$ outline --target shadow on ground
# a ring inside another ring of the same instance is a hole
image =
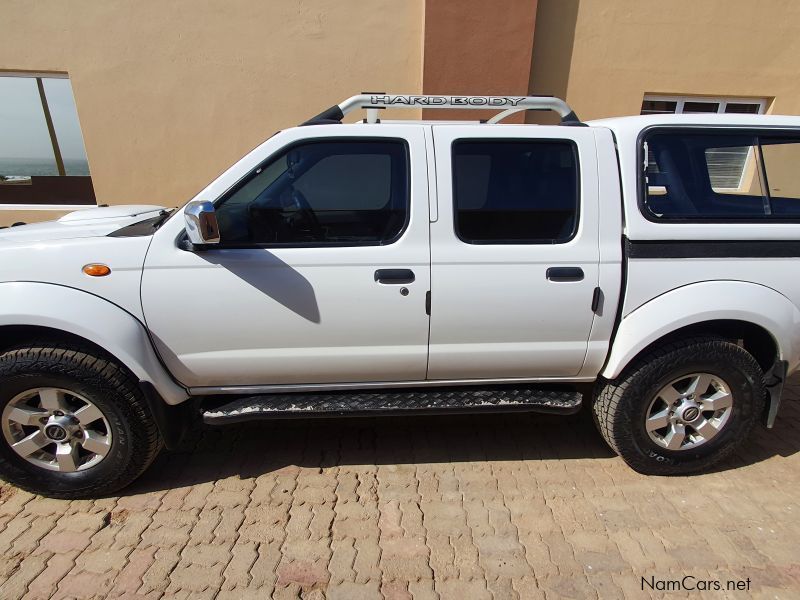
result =
[[[203,427],[192,433],[179,450],[163,453],[144,477],[124,491],[124,495],[149,492],[202,483],[237,475],[243,478],[255,477],[292,465],[310,468],[323,468],[337,466],[386,465],[488,461],[610,459],[615,456],[596,430],[589,411],[566,417],[540,414],[506,414],[318,419],[255,422],[219,427]],[[723,471],[757,463],[777,455],[790,456],[800,451],[800,403],[792,398],[785,402],[775,428],[769,431],[760,426],[753,437],[735,456],[714,470]]]

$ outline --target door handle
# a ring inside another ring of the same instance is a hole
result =
[[[546,274],[547,279],[551,281],[581,281],[584,277],[584,271],[579,267],[551,267],[547,269]]]
[[[375,271],[374,278],[377,283],[384,284],[407,284],[415,281],[415,276],[412,270],[408,269],[380,269]]]

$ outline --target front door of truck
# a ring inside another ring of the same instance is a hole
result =
[[[438,185],[438,219],[431,224],[432,298],[428,378],[432,379],[568,377],[578,375],[585,358],[594,314],[592,308],[593,292],[598,283],[598,179],[593,130],[579,127],[439,125],[433,127]]]
[[[142,284],[142,301],[148,327],[161,357],[178,380],[192,388],[209,387],[418,380],[426,378],[428,327],[425,298],[430,283],[427,165],[422,127],[381,125],[369,136],[349,125],[323,126],[290,130],[268,141],[266,154],[249,171],[220,184],[225,190],[214,200],[221,230],[221,245],[193,251],[181,248],[183,215],[177,215],[179,230],[157,232],[146,260]]]

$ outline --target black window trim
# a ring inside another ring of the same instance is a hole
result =
[[[800,223],[800,215],[784,216],[771,214],[756,218],[741,217],[693,216],[657,217],[646,205],[647,194],[646,175],[643,165],[645,165],[644,144],[653,135],[660,133],[690,133],[695,134],[704,132],[733,135],[751,135],[755,137],[760,148],[760,137],[792,137],[800,139],[800,127],[782,126],[716,125],[685,125],[654,125],[642,129],[637,136],[637,202],[640,214],[649,222],[660,224],[767,224]],[[767,200],[771,203],[770,191],[766,189],[765,193]],[[763,163],[759,152],[758,160]]]
[[[314,242],[292,243],[226,243],[222,240],[217,244],[207,244],[202,247],[207,250],[264,249],[312,248],[339,247],[372,247],[387,246],[395,243],[400,240],[408,229],[411,219],[412,204],[411,199],[411,177],[412,165],[409,144],[406,138],[392,136],[321,136],[300,139],[281,147],[264,159],[218,196],[213,202],[215,208],[243,187],[257,174],[256,172],[267,167],[272,161],[296,147],[314,143],[357,142],[370,142],[374,143],[387,142],[400,144],[405,152],[406,184],[405,218],[403,225],[395,236],[387,240],[376,241],[344,242]],[[187,239],[185,229],[178,240],[178,246],[184,246]]]
[[[582,199],[582,176],[579,146],[575,140],[570,138],[502,137],[462,137],[452,140],[450,152],[453,222],[453,227],[456,238],[462,243],[476,246],[493,245],[516,246],[549,246],[565,244],[575,239],[580,227]],[[484,240],[472,241],[464,239],[459,232],[458,221],[458,213],[456,203],[456,187],[454,161],[454,152],[456,144],[465,142],[529,143],[568,143],[571,147],[575,159],[576,173],[576,192],[577,204],[575,210],[575,219],[572,230],[568,238],[558,240],[550,239],[529,240],[525,241],[513,240]]]

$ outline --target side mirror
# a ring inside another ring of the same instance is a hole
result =
[[[186,230],[189,241],[194,245],[218,244],[220,241],[220,234],[218,221],[213,203],[206,201],[190,201],[184,209],[184,216],[186,224]]]

